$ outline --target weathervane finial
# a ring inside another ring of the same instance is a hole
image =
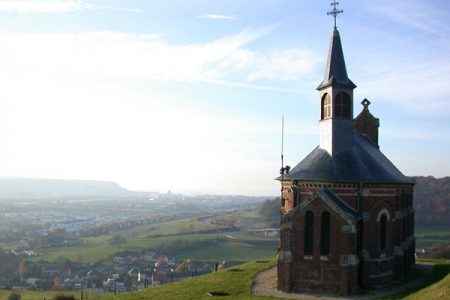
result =
[[[327,12],[327,15],[332,15],[334,18],[334,27],[336,30],[337,26],[336,20],[338,15],[338,14],[343,13],[343,10],[338,10],[336,6],[340,3],[335,1],[337,0],[333,0],[333,3],[332,1],[331,6],[333,6],[333,9],[329,12]]]

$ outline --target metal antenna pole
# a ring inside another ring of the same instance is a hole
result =
[[[282,118],[282,127],[281,144],[281,166],[280,170],[281,174],[281,200],[283,196],[282,194],[283,190],[284,172],[284,115]]]

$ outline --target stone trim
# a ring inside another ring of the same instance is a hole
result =
[[[362,215],[363,221],[369,221],[370,219],[370,214],[367,212],[363,212]]]
[[[380,189],[389,190],[390,193],[384,195],[397,195],[397,189],[410,189],[413,185],[409,184],[381,183],[354,182],[343,183],[329,182],[312,181],[306,182],[300,182],[292,180],[286,180],[285,178],[285,182],[288,182],[292,184],[295,184],[299,187],[310,188],[318,188],[322,187],[333,188],[342,188],[349,189],[347,188],[358,189],[362,188],[367,189]]]
[[[365,261],[370,260],[370,252],[367,250],[361,250],[361,252],[362,260]]]
[[[355,266],[359,265],[359,261],[360,262],[357,256],[352,254],[348,255],[342,255],[340,258],[340,265],[343,266]]]
[[[278,261],[282,261],[286,263],[288,263],[292,262],[292,252],[290,251],[280,251],[278,255]]]
[[[341,230],[342,233],[356,233],[357,231],[356,226],[355,226],[352,224],[348,224],[346,225],[342,225]]]
[[[364,259],[364,262],[382,262],[389,261],[394,259],[394,256],[388,256],[390,257],[376,258],[372,258]]]
[[[394,251],[393,251],[395,256],[402,256],[404,255],[404,251],[402,246],[394,246]]]
[[[388,209],[386,208],[382,208],[379,212],[376,219],[377,221],[378,222],[379,222],[381,217],[383,216],[381,215],[386,215],[387,217],[387,221],[390,221],[391,217],[390,219],[390,214]]]
[[[391,271],[387,272],[378,274],[371,274],[370,273],[369,278],[379,278],[393,275],[393,271]]]

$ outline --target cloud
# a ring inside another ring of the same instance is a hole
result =
[[[384,1],[379,1],[372,6],[373,11],[377,12],[393,21],[407,26],[414,29],[419,30],[439,36],[444,37],[448,36],[450,33],[448,26],[448,13],[440,9],[438,9],[427,3],[421,2],[415,0],[407,1],[390,1],[382,0]]]
[[[228,60],[224,62],[225,67],[228,64],[232,66],[239,71],[247,73],[247,80],[254,81],[262,79],[271,80],[297,80],[300,76],[313,73],[313,72],[318,64],[323,61],[323,58],[311,50],[303,49],[290,49],[272,52],[270,53],[256,53],[247,49],[241,49],[235,52]]]
[[[209,14],[205,15],[199,16],[197,18],[203,19],[220,20],[224,20],[235,21],[238,19],[237,16],[233,15],[229,15],[213,14]]]
[[[3,54],[0,58],[1,72],[13,73],[25,70],[35,73],[43,73],[56,76],[80,76],[84,78],[140,79],[185,82],[216,82],[232,84],[235,82],[243,85],[260,80],[293,80],[299,76],[311,73],[318,59],[311,50],[295,49],[262,53],[248,49],[249,44],[267,34],[267,30],[243,30],[242,32],[205,43],[173,44],[166,41],[157,35],[147,34],[135,34],[112,32],[95,32],[72,34],[17,34],[0,36],[0,45]]]
[[[409,47],[410,41],[398,39],[392,41],[393,49],[367,49],[357,60],[353,62],[352,79],[362,78],[354,82],[363,82],[356,91],[360,96],[392,103],[403,108],[405,112],[422,115],[444,115],[450,108],[450,103],[448,96],[450,92],[450,86],[446,77],[441,74],[450,74],[450,65],[445,62],[449,59],[448,51],[441,51],[436,54],[422,48],[416,49]],[[439,47],[443,50],[447,47]],[[364,57],[370,57],[369,61]]]
[[[141,9],[128,8],[111,5],[99,5],[80,0],[0,0],[0,11],[11,13],[27,14],[28,13],[66,13],[96,10],[109,10],[129,12],[141,12]]]

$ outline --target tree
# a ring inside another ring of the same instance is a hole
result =
[[[8,297],[8,300],[21,300],[21,295],[15,292],[11,293]]]
[[[18,272],[20,276],[21,280],[22,282],[23,280],[23,278],[27,270],[26,268],[26,264],[24,260],[20,260],[18,264]]]
[[[259,211],[259,214],[264,217],[268,219],[274,218],[278,218],[280,214],[280,198],[276,198],[272,200],[266,200],[262,205]]]
[[[179,273],[180,272],[184,272],[188,270],[189,266],[186,260],[184,260],[179,264],[178,264],[175,270],[175,272]]]

